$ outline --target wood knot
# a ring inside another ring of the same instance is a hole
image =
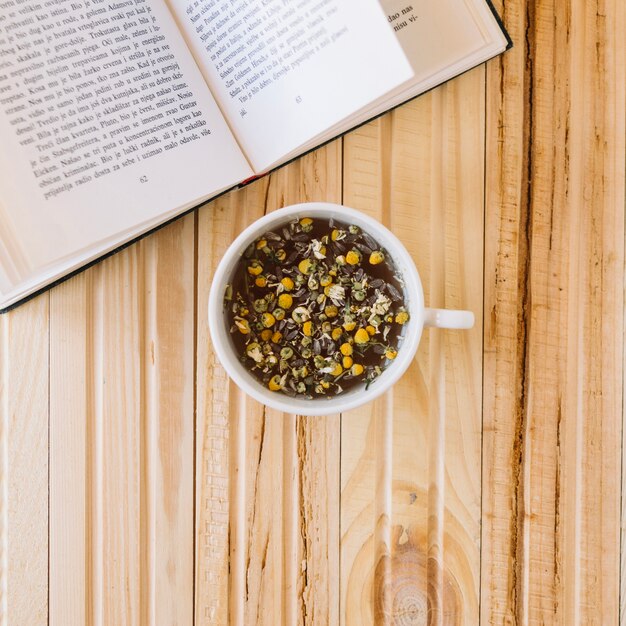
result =
[[[392,531],[392,540],[391,555],[385,555],[380,558],[375,569],[373,593],[374,623],[392,626],[426,626],[436,623],[451,625],[458,624],[460,616],[459,588],[449,573],[444,570],[441,576],[436,576],[432,561],[429,565],[423,542],[414,532],[397,525]],[[441,607],[443,620],[433,619],[437,607]]]

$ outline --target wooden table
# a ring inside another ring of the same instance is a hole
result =
[[[626,607],[620,579],[624,306],[624,247],[626,4],[623,0],[508,0],[497,3],[516,46],[511,51],[237,192],[222,197],[0,319],[0,624],[13,626],[136,625],[403,625],[430,624],[616,624]],[[213,269],[229,242],[250,221],[283,205],[308,200],[344,202],[382,220],[404,240],[422,273],[428,305],[473,309],[479,321],[473,331],[428,331],[409,373],[380,401],[346,414],[315,418],[279,414],[252,402],[230,383],[215,358],[207,332],[206,302]]]

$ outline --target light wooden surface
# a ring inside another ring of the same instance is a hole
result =
[[[509,52],[235,193],[226,195],[10,313],[0,317],[0,625],[5,626],[169,626],[503,624],[611,625],[626,615],[626,555],[620,530],[626,521],[622,485],[624,354],[624,205],[626,134],[626,4],[621,0],[500,0],[496,4],[516,45]],[[402,238],[421,272],[428,305],[473,309],[479,321],[472,331],[428,331],[407,374],[388,394],[360,410],[316,419],[280,414],[251,401],[228,380],[213,354],[206,323],[206,302],[212,273],[227,244],[252,219],[284,205],[309,200],[340,201],[378,218]]]

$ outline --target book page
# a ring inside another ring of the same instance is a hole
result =
[[[121,232],[126,237],[130,231],[235,184],[252,173],[181,36],[166,5],[160,0],[2,0],[0,19],[0,227],[3,239],[4,258],[18,259],[16,272],[23,278],[56,260],[106,240],[114,242]]]
[[[415,82],[420,82],[452,65],[471,56],[477,51],[484,49],[493,39],[494,34],[499,36],[501,46],[507,43],[485,2],[481,0],[478,6],[471,0],[439,0],[435,3],[428,0],[380,0],[388,20],[413,69]]]
[[[386,20],[410,62],[414,73],[411,80],[388,92],[379,99],[351,115],[349,120],[345,120],[300,147],[300,152],[305,151],[406,101],[411,98],[437,86],[505,50],[509,42],[485,0],[441,0],[436,3],[425,0],[381,0],[381,6],[385,10]],[[286,155],[287,160],[297,154]]]
[[[281,160],[284,156],[410,78],[412,71],[377,0],[168,0],[217,100],[253,167],[262,170]]]

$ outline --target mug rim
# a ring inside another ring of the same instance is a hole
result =
[[[269,407],[286,413],[313,416],[339,413],[356,408],[371,401],[384,393],[399,380],[413,360],[419,344],[424,324],[425,309],[422,285],[415,263],[404,245],[392,232],[381,223],[360,211],[344,205],[322,202],[310,202],[290,205],[267,214],[248,225],[227,248],[214,273],[208,299],[208,323],[213,347],[220,363],[237,386],[253,398]],[[404,330],[396,359],[392,361],[366,391],[364,383],[335,396],[312,399],[294,398],[265,388],[241,363],[228,334],[224,318],[223,303],[224,291],[240,256],[252,241],[275,225],[286,223],[292,218],[305,217],[335,217],[342,221],[352,221],[362,228],[382,245],[389,254],[404,283],[404,303],[410,316]]]

